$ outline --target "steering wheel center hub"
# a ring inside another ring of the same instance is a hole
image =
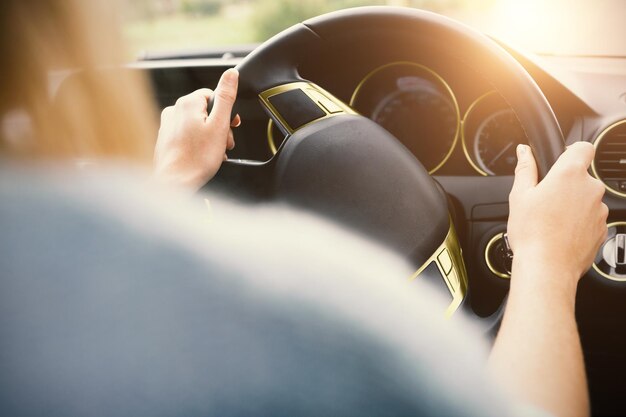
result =
[[[423,263],[445,238],[450,226],[446,197],[422,165],[395,137],[371,120],[358,115],[343,115],[314,123],[299,130],[285,142],[277,160],[275,183],[275,193],[279,198],[327,216],[383,243],[411,259]]]

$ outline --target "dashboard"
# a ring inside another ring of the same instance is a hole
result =
[[[469,303],[477,315],[488,317],[496,311],[506,296],[509,286],[508,266],[501,262],[502,238],[508,215],[508,196],[513,179],[515,145],[528,140],[514,112],[480,71],[480,64],[471,65],[456,59],[453,50],[433,50],[426,47],[410,51],[381,39],[379,45],[374,41],[366,51],[348,42],[306,59],[298,68],[301,76],[319,85],[392,133],[424,166],[447,193],[462,247],[470,283]],[[626,265],[616,263],[617,249],[626,249],[626,57],[570,57],[525,55],[502,44],[529,73],[549,101],[564,134],[566,145],[582,140],[596,145],[596,154],[590,172],[605,183],[607,190],[604,201],[609,208],[609,238],[599,253],[593,266],[580,282],[577,303],[577,317],[584,350],[594,413],[598,415],[624,415],[626,411],[620,375],[626,372],[626,334],[623,323],[626,316]],[[235,65],[253,48],[232,54],[229,50],[210,56],[148,60],[135,63],[130,66],[145,73],[152,82],[156,101],[161,108],[171,105],[181,96],[203,87],[214,88],[222,72]],[[271,123],[255,97],[238,97],[238,108],[244,123],[234,131],[237,147],[228,154],[230,158],[268,161],[286,139]]]
[[[501,176],[512,175],[515,163],[515,144],[528,142],[515,113],[478,70],[448,54],[426,50],[410,51],[371,46],[382,53],[374,54],[352,48],[347,44],[301,64],[299,71],[303,77],[319,85],[349,105],[357,112],[375,121],[389,131],[410,150],[431,174],[441,176]],[[237,64],[240,58],[204,58],[166,61],[160,60],[138,62],[134,66],[149,72],[160,107],[171,105],[180,96],[204,86],[214,86],[222,71]],[[264,161],[270,159],[285,138],[283,134],[274,126],[254,98],[241,97],[238,101],[240,111],[244,114],[244,125],[236,131],[237,147],[229,156],[235,158]],[[581,140],[580,129],[583,117],[594,113],[579,98],[533,62],[528,61],[526,67],[533,70],[554,109],[568,141]]]
[[[382,39],[380,45],[372,44],[369,50],[355,48],[349,41],[303,62],[299,68],[301,76],[321,86],[362,114],[387,129],[420,161],[448,193],[456,216],[467,221],[469,229],[459,231],[465,241],[469,272],[474,281],[476,308],[484,315],[492,314],[506,294],[508,274],[496,258],[502,243],[498,238],[505,229],[508,212],[508,198],[515,162],[515,145],[528,142],[524,130],[510,106],[481,74],[480,68],[455,59],[453,53],[425,49],[407,50],[400,47],[389,47]],[[605,183],[607,190],[605,202],[610,209],[610,222],[619,225],[626,220],[626,59],[606,57],[562,57],[525,55],[503,45],[531,75],[551,104],[568,145],[580,140],[596,144],[597,153],[590,172]],[[155,98],[161,108],[171,105],[181,96],[202,87],[214,87],[223,71],[236,65],[248,51],[241,51],[233,58],[227,50],[223,56],[183,59],[162,59],[138,62],[131,66],[147,73],[154,86]],[[286,138],[271,122],[254,97],[240,96],[237,102],[245,123],[235,131],[237,147],[228,154],[230,158],[268,161]],[[626,274],[600,255],[589,274],[592,283],[626,282]]]

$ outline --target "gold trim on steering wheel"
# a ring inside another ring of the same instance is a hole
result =
[[[273,156],[277,153],[278,148],[275,141],[273,132],[274,124],[272,119],[270,118],[267,125],[267,129],[266,134],[269,148]]]
[[[258,96],[264,107],[271,113],[266,132],[269,147],[272,154],[276,154],[278,147],[275,143],[272,130],[275,123],[277,123],[279,128],[288,136],[305,127],[320,120],[332,117],[348,114],[357,114],[352,108],[344,103],[322,88],[312,83],[305,81],[300,81],[280,85],[261,92]],[[275,107],[271,104],[271,98],[294,90],[299,90],[307,96],[322,112],[323,116],[308,123],[302,126],[292,127],[289,124]]]
[[[468,287],[468,278],[462,254],[462,250],[452,221],[450,219],[450,228],[443,242],[435,251],[409,279],[411,281],[418,279],[420,275],[427,267],[433,263],[436,265],[449,291],[453,298],[453,300],[446,310],[445,317],[450,318],[459,308],[466,296]]]

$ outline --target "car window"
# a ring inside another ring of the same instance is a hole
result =
[[[626,13],[626,0],[382,0],[153,0],[122,0],[125,33],[131,45],[131,54],[136,57],[147,51],[154,52],[187,51],[223,48],[232,45],[257,44],[295,23],[323,13],[348,7],[372,5],[389,5],[422,8],[452,17],[528,51],[545,54],[626,56],[626,27],[622,21]]]

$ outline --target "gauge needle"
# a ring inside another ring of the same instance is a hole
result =
[[[504,154],[513,144],[513,142],[511,142],[501,150],[487,165],[490,166]]]

